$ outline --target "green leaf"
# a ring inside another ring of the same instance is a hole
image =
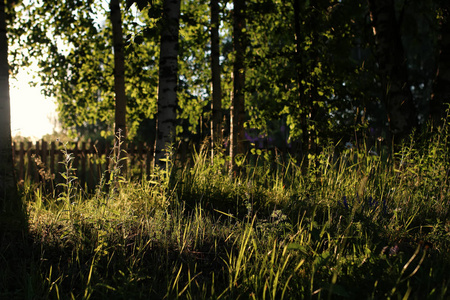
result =
[[[304,246],[301,245],[297,243],[291,243],[287,245],[287,250],[297,250],[304,254],[308,254],[308,249]]]

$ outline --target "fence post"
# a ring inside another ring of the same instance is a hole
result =
[[[79,163],[79,155],[78,142],[76,142],[73,151],[73,159],[74,157],[73,163],[73,167],[75,170],[75,176],[76,176],[78,180],[77,181],[79,182],[80,175],[80,171],[78,167]]]
[[[18,181],[24,180],[28,180],[33,183],[38,183],[42,180],[39,172],[41,165],[37,165],[34,157],[39,158],[42,162],[46,170],[55,175],[55,184],[61,182],[60,172],[64,172],[64,165],[60,163],[66,159],[60,149],[58,142],[47,142],[43,140],[34,143],[30,142],[16,142],[12,144],[12,148],[14,155]],[[86,185],[90,188],[94,188],[104,173],[106,175],[110,170],[111,158],[111,146],[107,143],[98,149],[96,148],[96,144],[91,141],[89,145],[83,141],[79,146],[77,142],[71,146],[68,144],[68,153],[73,155],[72,167],[76,169],[75,171],[81,185]],[[127,159],[130,165],[135,167],[135,174],[132,167],[127,169],[128,178],[132,178],[133,175],[141,180],[146,178],[144,174],[149,175],[152,168],[151,164],[153,160],[153,148],[146,143],[133,144],[129,143],[127,150]],[[105,154],[105,159],[102,158]]]
[[[153,154],[154,146],[148,145],[150,144],[145,143],[146,147],[146,177],[148,178],[150,175],[151,168],[153,164]]]
[[[139,179],[142,180],[143,178],[144,167],[143,144],[142,142],[138,144],[137,155],[138,162],[139,164],[140,172]]]
[[[80,178],[80,185],[83,186],[85,185],[86,181],[86,142],[82,142],[80,155],[81,157],[81,162],[80,173],[81,171]]]
[[[96,146],[97,145],[97,141],[90,141],[89,151],[90,153],[89,159],[88,161],[90,170],[89,185],[91,187],[95,187],[95,186],[97,182],[99,183],[101,177],[97,177],[98,169],[98,162],[101,162],[97,159],[100,153],[97,151],[99,151]]]
[[[44,165],[44,166],[48,166],[47,161],[47,141],[46,143],[43,139],[41,142],[41,160]]]
[[[19,181],[25,180],[24,179],[24,144],[25,143],[21,142],[19,144],[19,172],[18,177]],[[14,146],[14,150],[15,152],[15,148]]]
[[[16,143],[14,142],[12,142],[12,156],[13,162],[15,162],[16,156]]]
[[[32,172],[32,157],[31,159],[32,153],[32,142],[28,142],[27,153],[27,170],[28,180],[32,180],[33,177]]]
[[[50,172],[51,174],[55,174],[55,151],[56,149],[55,142],[52,141],[50,145]]]
[[[135,156],[136,152],[135,149],[136,145],[133,143],[128,143],[128,149],[126,152],[127,167],[129,167],[126,170],[126,178],[131,179],[132,175],[132,166],[135,164],[136,160]]]
[[[61,150],[61,146],[59,146],[63,143],[59,143],[57,159],[57,163],[56,172],[57,173],[60,175],[61,171],[62,173],[63,171],[64,166],[62,162],[67,158],[63,157],[63,154]]]
[[[105,154],[106,162],[105,171],[110,171],[110,148],[109,144],[106,144],[105,150]]]
[[[35,145],[34,158],[35,158],[32,163],[31,160],[29,163],[34,165],[34,169],[35,171],[33,175],[34,175],[34,180],[36,183],[39,182],[39,178],[38,167],[36,164],[36,163],[35,159],[40,156],[40,142],[38,141],[36,141]]]

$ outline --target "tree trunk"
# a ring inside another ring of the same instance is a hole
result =
[[[122,17],[121,17],[120,0],[110,0],[110,17],[112,25],[113,35],[114,59],[114,79],[115,101],[115,126],[116,142],[118,146],[121,142],[123,147],[125,144],[127,134],[126,125],[126,104],[125,81],[125,60],[123,46]],[[126,160],[119,160],[123,173],[126,173]],[[115,153],[117,159],[121,159],[122,153]]]
[[[219,25],[220,25],[219,18],[219,5],[218,0],[211,0],[210,4],[211,14],[211,54],[212,96],[211,108],[212,112],[211,127],[211,148],[212,160],[214,156],[215,147],[219,146],[222,139],[222,94],[221,85],[220,54]]]
[[[8,238],[15,238],[10,234],[13,232],[25,232],[26,226],[26,219],[21,200],[18,194],[15,177],[12,152],[11,128],[9,80],[8,48],[6,23],[5,4],[4,0],[0,0],[0,244],[3,243],[5,234],[8,234]]]
[[[317,114],[317,101],[320,101],[318,90],[319,84],[318,75],[311,75],[308,100],[305,104],[307,112],[307,139],[307,154],[314,153],[318,154],[319,151],[318,146],[319,126],[311,126],[316,120]],[[321,9],[317,0],[311,0],[310,5],[309,22],[311,30],[311,43],[308,58],[310,62],[309,70],[308,74],[315,74],[315,68],[319,66],[320,56],[319,50],[320,44],[318,32],[316,29],[319,25],[320,19],[319,13]]]
[[[377,58],[381,75],[383,79],[384,97],[384,102],[386,107],[391,133],[395,139],[396,144],[408,137],[412,130],[418,126],[417,113],[413,102],[413,98],[408,81],[408,73],[406,63],[406,59],[401,39],[399,25],[396,18],[394,4],[394,0],[368,0],[371,19],[376,42],[376,48]]]
[[[230,115],[230,148],[231,170],[235,170],[235,159],[237,155],[245,153],[245,147],[244,143],[245,139],[244,125],[245,119],[245,95],[244,91],[245,83],[245,68],[244,64],[245,46],[245,37],[244,30],[246,25],[245,22],[245,0],[234,0],[233,23],[233,43],[235,55],[235,59],[233,67],[233,90],[231,98]]]
[[[439,50],[438,67],[435,79],[433,85],[433,91],[430,103],[430,119],[432,120],[433,124],[438,126],[442,124],[442,120],[445,116],[446,110],[450,101],[450,19],[450,3],[446,0],[441,0],[440,7],[443,15],[440,21]]]
[[[163,25],[161,34],[160,51],[159,74],[158,103],[157,128],[157,136],[155,150],[155,164],[163,168],[165,167],[165,163],[160,160],[168,156],[168,148],[172,145],[175,140],[177,115],[176,112],[178,103],[177,98],[178,66],[177,62],[178,50],[179,16],[180,18],[180,0],[164,0],[163,7]]]
[[[297,94],[300,110],[301,110],[300,117],[300,125],[302,133],[301,146],[301,150],[304,161],[302,166],[307,167],[308,163],[309,136],[308,127],[308,117],[310,109],[308,98],[304,94],[304,87],[302,83],[304,79],[303,62],[303,56],[301,34],[300,7],[300,0],[294,0],[294,21],[295,39],[296,68],[298,95]]]

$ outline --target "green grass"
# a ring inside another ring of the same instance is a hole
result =
[[[450,165],[448,132],[446,127],[440,131],[417,139],[420,143],[407,145],[393,157],[386,155],[374,156],[366,149],[340,149],[330,146],[317,156],[310,156],[308,168],[301,168],[293,158],[271,157],[262,151],[249,165],[241,166],[240,177],[228,176],[225,157],[218,154],[212,164],[206,148],[193,154],[190,166],[175,165],[169,170],[157,170],[146,182],[129,182],[120,177],[117,160],[107,179],[103,178],[94,194],[88,195],[75,184],[68,155],[64,161],[66,182],[59,186],[60,195],[47,195],[37,186],[23,188],[29,215],[29,237],[20,251],[12,251],[9,244],[0,245],[0,299],[308,299],[450,299],[450,262],[449,175]]]

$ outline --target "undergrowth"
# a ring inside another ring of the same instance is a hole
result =
[[[66,181],[48,195],[37,187],[23,189],[29,215],[29,244],[22,254],[12,259],[5,256],[5,246],[1,246],[0,299],[300,299],[449,299],[450,264],[449,173],[448,134],[446,125],[437,134],[430,135],[418,145],[413,142],[404,146],[395,156],[382,156],[371,151],[350,146],[339,151],[333,145],[308,159],[309,165],[305,169],[293,158],[272,157],[260,151],[251,164],[241,166],[240,177],[229,176],[226,158],[220,152],[210,161],[209,150],[205,147],[192,154],[192,164],[168,163],[166,169],[158,169],[144,182],[130,182],[120,176],[121,161],[113,156],[111,166],[92,195],[78,187],[71,163],[72,157],[65,152],[63,177]]]

